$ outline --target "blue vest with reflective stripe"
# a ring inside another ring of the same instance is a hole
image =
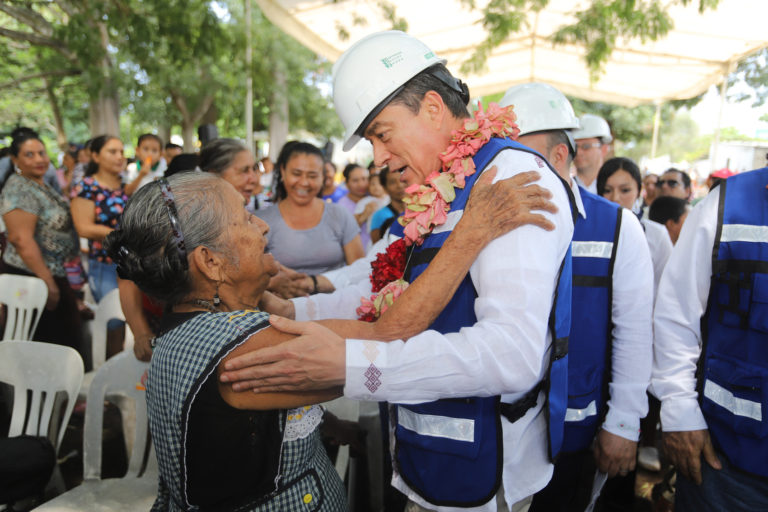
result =
[[[718,223],[713,253],[712,277],[707,309],[702,322],[703,353],[699,363],[699,399],[714,444],[736,467],[768,478],[768,189],[768,167],[734,176],[721,183]]]
[[[396,406],[396,445],[394,459],[400,475],[410,488],[434,505],[466,507],[478,506],[491,500],[500,486],[503,464],[503,446],[498,396],[449,399],[420,404]],[[555,345],[552,350],[550,376],[544,388],[549,394],[550,449],[553,456],[557,454],[562,440],[563,419],[565,414],[567,377],[567,343],[570,320],[570,250],[562,264],[555,303],[549,320]],[[475,324],[474,302],[477,294],[468,272],[447,306],[430,327],[442,333],[457,332],[463,327]],[[458,189],[449,213],[463,211],[473,185],[487,164],[502,150],[511,149],[533,152],[529,148],[505,139],[493,139],[480,149],[473,159],[478,172],[468,178],[464,189]],[[406,276],[410,283],[421,274],[450,234],[450,229],[427,236],[422,245],[412,249]],[[394,222],[391,233],[402,237],[402,226]]]
[[[572,248],[573,280],[572,324],[569,338],[568,387],[568,409],[566,413],[563,451],[570,452],[589,448],[605,410],[607,399],[607,384],[610,378],[610,358],[612,343],[612,282],[622,211],[618,205],[595,195],[580,187],[580,192],[587,219],[579,216],[575,222]]]

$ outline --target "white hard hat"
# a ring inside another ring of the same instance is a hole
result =
[[[343,150],[348,151],[361,139],[362,133],[373,118],[382,110],[410,79],[431,66],[446,63],[444,59],[437,57],[432,50],[419,40],[403,32],[394,30],[371,34],[358,41],[342,54],[333,67],[333,93],[335,109],[345,129]],[[463,84],[448,73],[434,75],[448,85],[460,92]]]
[[[548,84],[535,82],[513,86],[508,89],[500,102],[500,106],[514,105],[514,109],[521,136],[535,132],[555,130],[564,130],[571,144],[571,149],[575,155],[576,148],[572,136],[572,130],[579,129],[579,122],[569,101],[562,92]]]
[[[607,144],[612,141],[612,137],[608,123],[601,117],[592,114],[584,114],[579,118],[580,124],[580,129],[574,132],[574,138],[577,139],[599,138],[603,144]]]

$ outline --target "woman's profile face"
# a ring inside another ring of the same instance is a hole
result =
[[[13,162],[21,171],[23,175],[35,179],[41,178],[49,168],[50,162],[47,152],[42,142],[36,139],[29,139],[20,145],[18,156],[12,157]]]
[[[249,150],[239,151],[232,161],[230,165],[220,173],[221,177],[232,185],[241,195],[247,202],[253,194],[257,192],[257,188],[259,184],[259,175],[257,171],[255,156]]]
[[[230,219],[227,231],[229,238],[227,245],[235,252],[237,265],[233,263],[227,272],[233,283],[246,289],[261,287],[265,290],[271,276],[275,275],[278,271],[277,264],[272,254],[266,252],[267,241],[265,236],[269,229],[268,225],[264,221],[250,213],[238,203],[239,195],[232,187],[227,186],[224,190],[229,211]]]
[[[310,204],[320,191],[323,185],[323,163],[320,157],[314,154],[298,153],[290,157],[284,167],[281,171],[288,200],[298,205],[305,205]]]
[[[627,171],[620,169],[610,175],[606,181],[603,197],[623,207],[631,210],[640,194],[637,183]]]
[[[124,147],[122,142],[119,139],[113,138],[107,141],[98,153],[92,152],[92,160],[97,163],[100,171],[104,171],[111,174],[120,174],[125,167]]]

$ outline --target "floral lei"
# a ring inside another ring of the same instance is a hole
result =
[[[371,283],[374,294],[368,299],[363,297],[357,311],[360,320],[374,322],[407,289],[408,283],[403,279],[406,265],[406,248],[414,244],[421,245],[434,228],[445,223],[450,206],[456,195],[455,188],[464,188],[466,178],[474,174],[476,170],[472,156],[493,137],[516,139],[519,133],[513,106],[501,107],[492,102],[485,113],[481,103],[473,118],[464,120],[462,129],[453,131],[449,146],[439,157],[442,163],[442,171],[430,174],[423,184],[414,184],[405,189],[405,213],[396,220],[404,227],[404,237],[389,245],[384,253],[379,253],[372,263]]]

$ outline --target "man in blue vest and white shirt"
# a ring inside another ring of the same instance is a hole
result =
[[[551,458],[561,441],[565,405],[567,357],[564,351],[570,319],[570,244],[573,220],[567,185],[530,150],[507,138],[492,138],[472,157],[478,171],[458,190],[445,223],[435,229],[411,255],[406,277],[412,281],[427,265],[462,215],[461,205],[481,170],[497,167],[496,181],[535,169],[542,175],[538,184],[550,191],[558,212],[544,214],[556,227],[551,231],[525,225],[500,237],[482,249],[459,288],[430,329],[404,340],[385,342],[344,339],[315,324],[280,323],[298,333],[310,333],[286,344],[245,355],[239,367],[258,364],[230,374],[235,379],[260,379],[256,389],[281,391],[343,386],[346,398],[395,403],[391,411],[393,485],[409,498],[408,510],[526,511],[534,493],[546,486],[552,474]],[[372,144],[376,166],[388,165],[408,185],[423,184],[429,175],[442,167],[439,157],[468,117],[469,89],[448,72],[444,64],[424,43],[402,32],[390,31],[370,35],[350,47],[334,65],[334,103],[345,128],[345,151],[364,138]],[[295,300],[295,319],[353,318],[361,297],[370,296],[370,282],[357,287]]]
[[[553,479],[547,487],[535,496],[531,510],[547,512],[585,509],[586,503],[579,503],[579,485],[593,476],[595,466],[610,476],[623,475],[634,469],[640,420],[647,412],[646,390],[649,383],[651,367],[651,319],[653,299],[653,273],[650,254],[641,225],[631,212],[585,190],[570,178],[569,171],[573,156],[577,151],[572,131],[580,125],[569,101],[559,90],[545,83],[530,83],[511,87],[501,100],[500,105],[514,105],[521,131],[518,141],[539,152],[571,186],[578,209],[572,248],[573,263],[572,322],[569,340],[568,399],[563,450],[556,464]]]
[[[768,510],[768,167],[734,176],[722,182],[690,212],[661,279],[654,315],[655,338],[652,389],[661,401],[661,419],[664,452],[678,470],[675,503],[676,512],[743,511]]]

